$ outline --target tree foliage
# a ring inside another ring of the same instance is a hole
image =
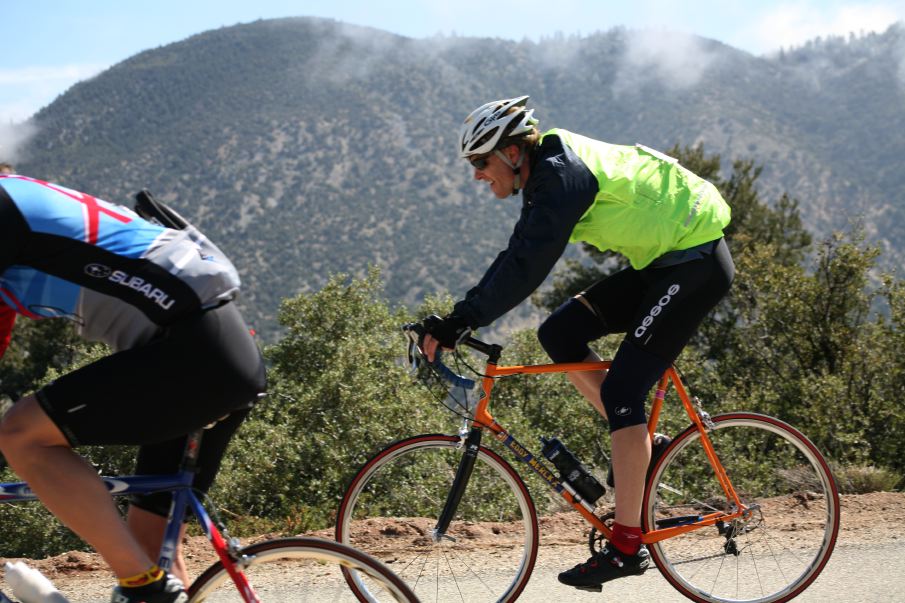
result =
[[[450,430],[449,418],[421,388],[413,387],[406,370],[399,361],[404,349],[400,326],[414,318],[405,310],[392,308],[383,297],[378,272],[372,271],[365,279],[351,279],[345,275],[335,275],[321,291],[284,300],[279,320],[286,329],[286,335],[265,353],[270,364],[269,394],[240,432],[229,452],[214,495],[232,514],[268,518],[286,518],[287,524],[279,527],[325,527],[331,521],[345,486],[364,462],[387,443],[421,430]]]
[[[16,321],[11,343],[0,363],[0,398],[15,401],[35,389],[44,379],[49,370],[69,367],[77,363],[88,351],[90,347],[79,338],[70,322],[63,320],[43,320],[37,321],[21,318]]]
[[[880,286],[870,283],[878,252],[856,235],[838,233],[821,242],[809,266],[774,264],[774,246],[760,245],[738,259],[738,280],[734,287],[738,318],[720,354],[714,357],[730,406],[751,408],[787,420],[810,436],[834,460],[844,463],[874,464],[903,470],[905,459],[888,440],[904,438],[902,410],[893,402],[903,392],[901,379],[905,364],[896,346],[901,345],[901,282],[885,275]]]

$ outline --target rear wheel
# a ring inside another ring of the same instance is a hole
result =
[[[675,588],[694,601],[713,603],[740,602],[769,603],[787,601],[798,595],[819,575],[832,553],[838,534],[840,507],[835,481],[823,456],[805,436],[782,421],[757,414],[737,413],[713,417],[713,428],[707,435],[738,496],[750,512],[738,519],[695,530],[648,546],[658,569]],[[733,510],[706,457],[699,432],[692,426],[674,439],[652,471],[645,499],[643,522],[646,531],[689,522],[699,514]]]
[[[340,543],[322,539],[301,537],[272,540],[249,546],[240,551],[244,560],[238,563],[251,584],[258,598],[264,603],[340,601],[353,602],[357,600],[388,602],[417,603],[418,599],[404,583],[385,565],[363,553]],[[244,600],[221,562],[217,562],[195,580],[188,591],[190,603],[240,603]],[[344,568],[353,569],[368,586],[369,599],[358,599],[348,587],[342,574]]]
[[[481,603],[485,601],[513,601],[521,594],[534,567],[538,544],[538,523],[534,505],[523,481],[507,462],[490,450],[480,446],[472,475],[449,528],[440,536],[435,529],[464,451],[459,436],[426,435],[412,438],[393,444],[371,459],[353,480],[342,501],[337,522],[337,539],[363,550],[387,563],[415,592],[422,601]],[[350,586],[361,595],[368,590],[357,571],[346,571]]]

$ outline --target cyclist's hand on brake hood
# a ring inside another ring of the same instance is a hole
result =
[[[423,339],[421,347],[429,361],[433,362],[438,346],[447,349],[454,349],[458,343],[469,336],[471,329],[463,318],[453,313],[443,318],[433,315],[424,319],[423,323],[426,333]]]

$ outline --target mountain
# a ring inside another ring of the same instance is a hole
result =
[[[581,37],[561,36],[536,42],[456,37],[413,39],[329,20],[296,18],[262,21],[206,32],[167,46],[145,51],[68,90],[32,119],[37,130],[18,166],[21,173],[66,184],[112,201],[129,202],[133,193],[146,187],[195,222],[235,260],[246,284],[243,301],[259,330],[272,334],[280,298],[320,287],[332,272],[362,273],[368,264],[381,265],[390,297],[410,304],[441,288],[459,296],[473,284],[506,241],[519,210],[519,200],[496,201],[455,152],[456,135],[463,116],[485,101],[529,93],[543,128],[559,126],[615,143],[642,143],[657,148],[700,143],[726,160],[752,158],[765,167],[760,183],[769,199],[786,191],[800,200],[805,223],[819,233],[861,217],[871,238],[888,247],[887,258],[905,258],[905,172],[900,166],[905,148],[905,28],[900,23],[881,34],[815,41],[772,57],[756,57],[711,40],[683,35],[618,29]]]

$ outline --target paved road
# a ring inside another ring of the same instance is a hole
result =
[[[905,537],[877,545],[838,545],[827,567],[817,580],[794,603],[905,603]],[[587,593],[558,584],[556,576],[559,571],[586,557],[586,547],[541,547],[537,567],[519,603],[581,602],[596,603],[684,603],[688,601],[670,586],[655,569],[642,576],[623,579],[606,585],[602,593]],[[77,580],[62,588],[72,600],[82,603],[108,601],[111,580],[109,576],[96,577]],[[331,588],[322,594],[315,587],[310,593],[310,601],[339,601],[352,600],[351,594],[343,585],[339,591]],[[285,601],[290,599],[277,596],[276,600]]]
[[[827,566],[815,582],[794,602],[799,603],[905,603],[905,538],[898,541],[869,546],[841,545],[837,546]],[[576,562],[582,561],[586,556],[586,549],[557,547],[555,551],[541,551],[540,563],[519,603],[580,602],[661,603],[680,603],[689,601],[670,586],[655,569],[641,576],[628,578],[606,585],[602,593],[588,593],[561,585],[555,580],[558,572]]]

